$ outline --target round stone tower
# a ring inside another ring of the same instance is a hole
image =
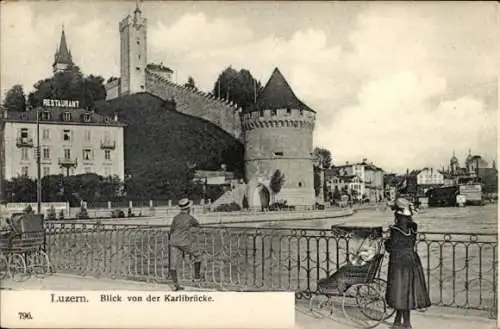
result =
[[[272,202],[286,201],[287,205],[304,206],[313,206],[315,201],[312,154],[313,150],[313,133],[316,113],[297,98],[280,71],[276,68],[254,104],[245,111],[242,116],[242,128],[244,132],[245,150],[245,165],[247,184],[247,199],[250,207],[267,208]]]

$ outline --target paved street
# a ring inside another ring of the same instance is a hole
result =
[[[82,277],[70,275],[62,275],[56,274],[49,277],[42,279],[31,278],[24,282],[14,282],[10,280],[5,280],[1,282],[2,289],[11,289],[15,290],[22,289],[67,290],[136,290],[157,291],[161,290],[166,291],[171,290],[170,285],[162,284],[126,281],[122,280],[101,279]],[[472,328],[477,329],[492,329],[497,328],[495,320],[488,319],[485,315],[475,311],[469,311],[446,308],[433,307],[425,313],[420,313],[416,312],[412,313],[413,328],[418,329],[426,329],[430,328],[435,329],[468,329]],[[298,301],[296,308],[296,328],[299,329],[352,329],[356,327],[346,319],[340,311],[334,312],[333,319],[315,317],[307,312],[306,303]],[[389,323],[383,323],[378,328],[389,328]],[[188,286],[187,291],[201,289],[189,288]]]

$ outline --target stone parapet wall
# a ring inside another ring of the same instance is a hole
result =
[[[148,70],[146,72],[146,91],[165,100],[175,100],[177,111],[189,115],[201,118],[211,122],[236,138],[241,140],[241,132],[240,109],[233,103],[195,89],[178,85],[155,73]]]

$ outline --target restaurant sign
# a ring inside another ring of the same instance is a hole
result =
[[[43,106],[46,107],[55,107],[74,108],[78,108],[79,106],[79,101],[77,100],[63,100],[47,99],[43,99]]]

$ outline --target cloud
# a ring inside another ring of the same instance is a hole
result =
[[[352,76],[363,77],[357,87],[358,91],[349,105],[338,108],[333,121],[321,120],[315,134],[318,144],[331,149],[333,154],[342,164],[344,159],[354,161],[367,157],[388,170],[402,171],[408,168],[446,165],[452,151],[465,154],[469,148],[492,159],[496,156],[496,112],[486,110],[485,99],[480,95],[468,94],[464,89],[458,88],[456,79],[451,88],[448,82],[450,67],[443,64],[441,55],[433,52],[437,26],[432,19],[411,13],[402,8],[377,8],[366,9],[359,17],[357,29],[350,34],[351,51],[343,53],[342,60],[348,68],[347,72]],[[461,58],[463,64],[473,65],[478,57]],[[467,76],[467,69],[462,69],[462,80]],[[489,79],[488,74],[478,75],[483,79]]]

